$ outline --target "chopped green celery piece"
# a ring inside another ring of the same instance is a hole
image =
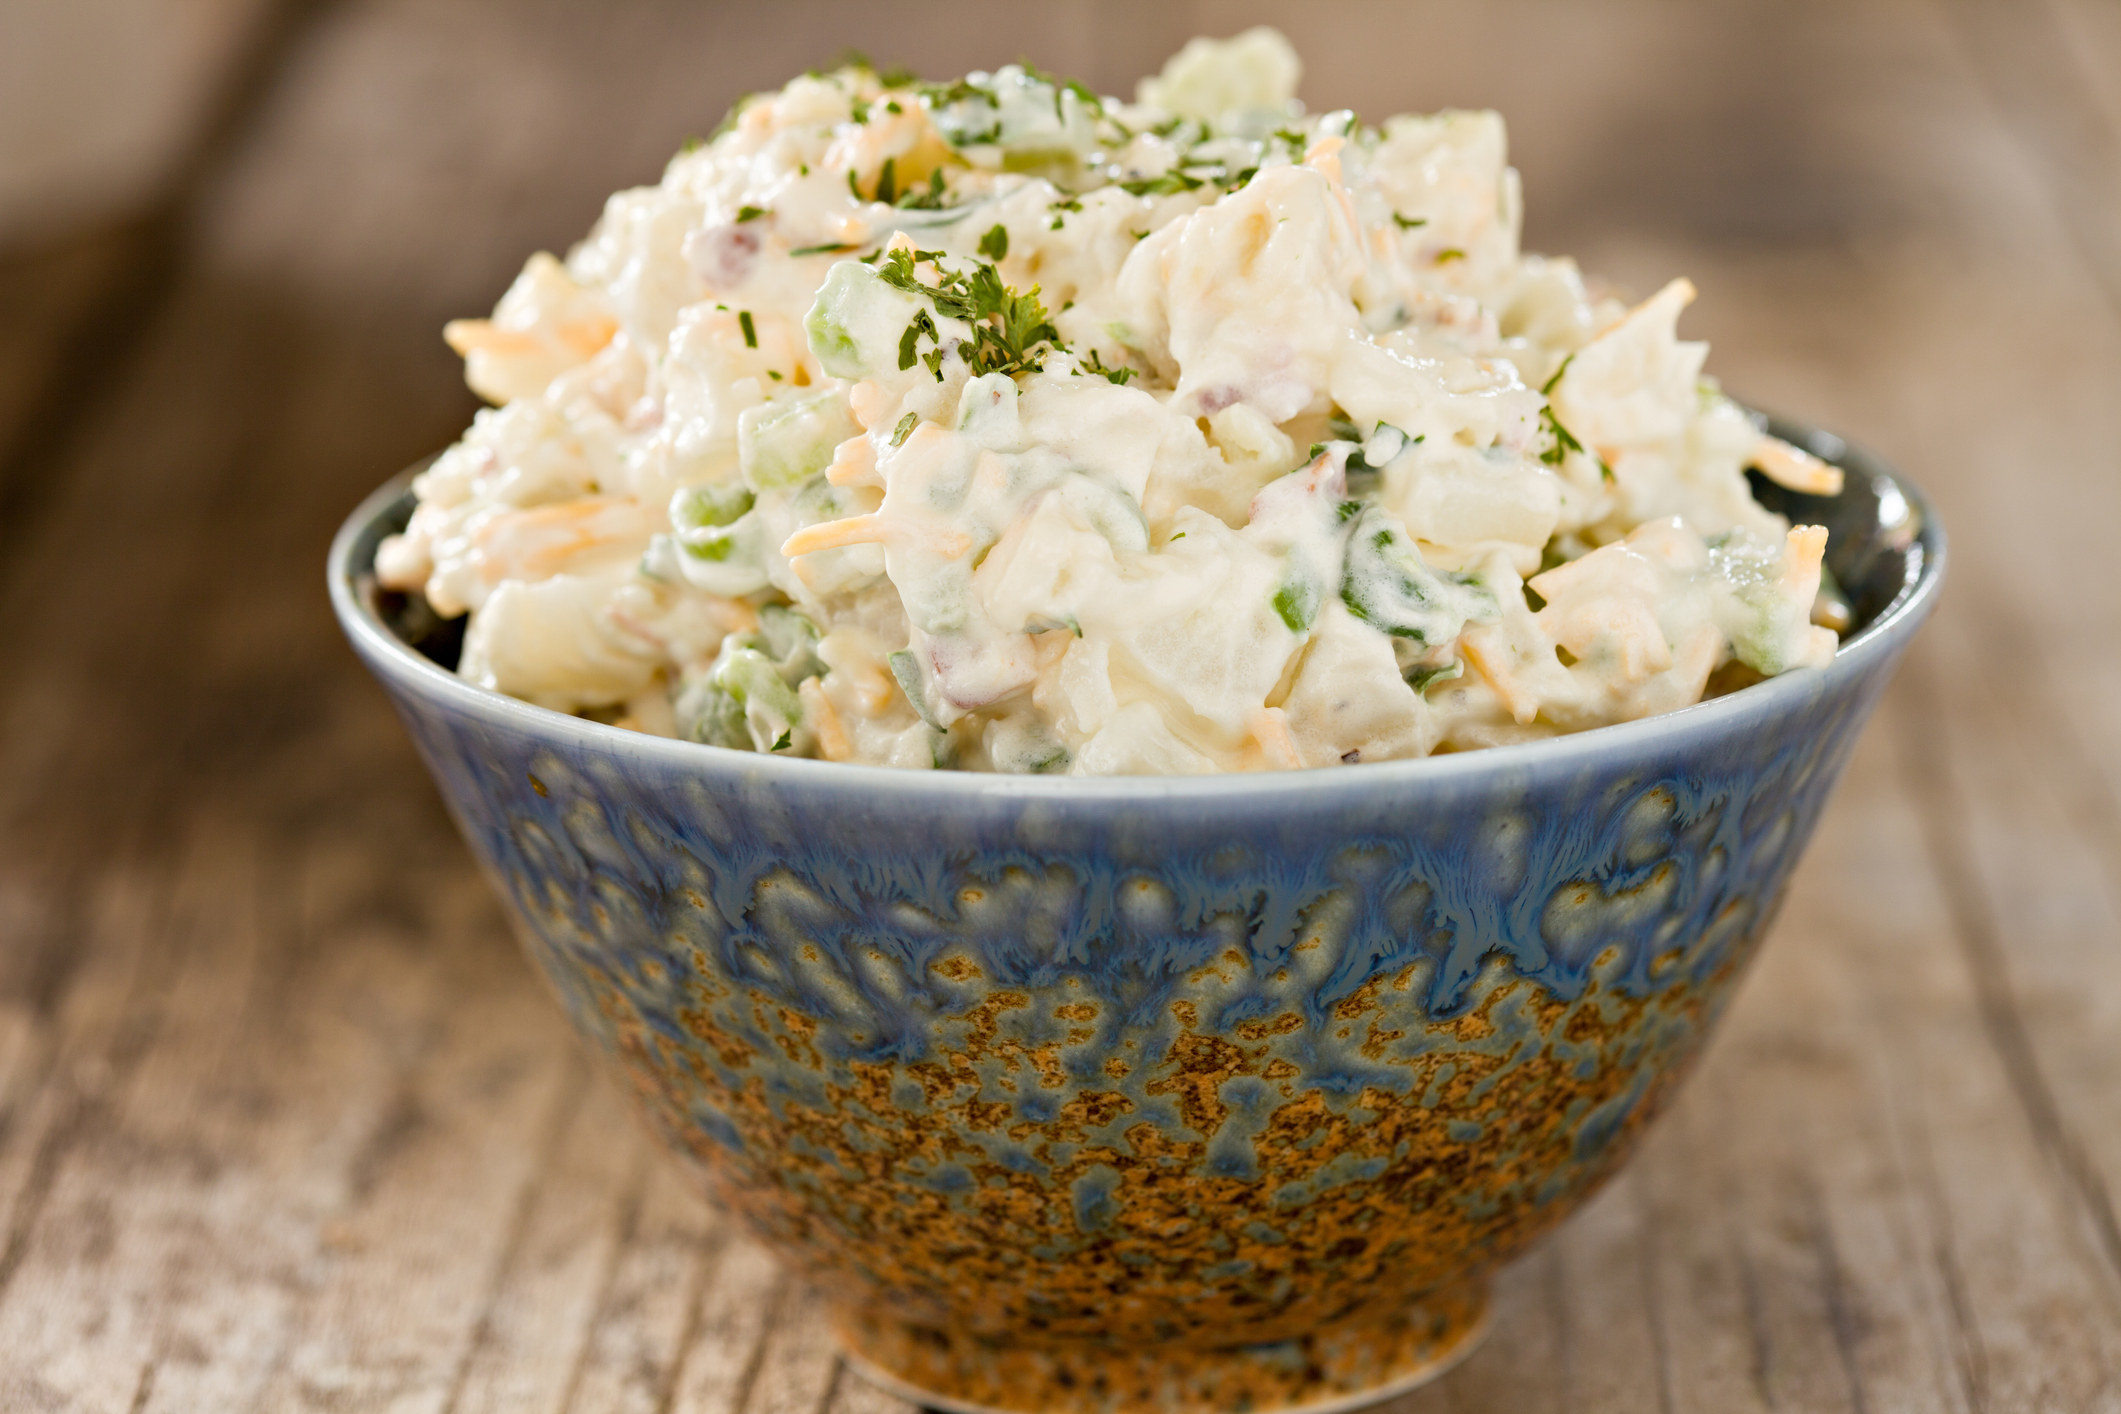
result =
[[[673,496],[669,511],[676,548],[675,567],[688,583],[712,593],[735,597],[755,592],[768,584],[764,568],[766,531],[752,511],[754,494],[740,483],[681,488]]]
[[[673,495],[669,508],[669,515],[674,528],[680,533],[730,525],[751,509],[755,498],[750,487],[734,484],[683,487]]]
[[[970,380],[961,392],[957,412],[957,428],[979,443],[994,450],[1015,450],[1024,440],[1018,401],[1018,388],[1008,373],[994,372]]]
[[[897,369],[899,343],[908,325],[926,309],[920,300],[885,283],[874,268],[855,261],[841,261],[832,267],[805,320],[807,342],[826,373],[839,378],[856,379],[879,376]]]
[[[745,517],[755,501],[751,490],[739,484],[680,488],[673,496],[669,512],[678,546],[690,559],[718,564],[744,558],[752,537]]]
[[[1738,660],[1766,676],[1775,676],[1792,666],[1785,648],[1809,621],[1808,605],[1803,613],[1784,599],[1778,586],[1783,563],[1781,546],[1770,546],[1745,531],[1733,531],[1710,545],[1710,569],[1722,582],[1718,618]]]
[[[735,526],[751,508],[751,489],[744,485],[685,485],[670,497],[670,526],[677,534],[677,545],[692,558],[720,564],[741,548],[745,537]]]
[[[745,410],[738,418],[739,459],[744,480],[754,491],[763,492],[802,484],[820,473],[829,465],[837,445],[860,432],[838,392],[827,390],[779,398]]]
[[[1308,630],[1316,618],[1322,596],[1321,587],[1316,580],[1292,568],[1292,573],[1281,585],[1273,597],[1272,604],[1278,615],[1292,632],[1302,633]]]
[[[1417,666],[1405,679],[1416,693],[1424,696],[1429,688],[1438,683],[1456,680],[1464,675],[1465,665],[1462,660],[1456,660],[1446,665]]]
[[[759,608],[757,634],[767,655],[774,661],[785,682],[793,686],[808,678],[822,675],[826,668],[815,652],[821,635],[816,624],[798,610],[782,605],[770,604]]]
[[[1368,506],[1351,522],[1341,594],[1349,610],[1385,633],[1433,646],[1457,638],[1467,621],[1491,621],[1500,615],[1494,595],[1472,576],[1442,574],[1429,567],[1398,520],[1377,506]]]
[[[1077,83],[1057,81],[1036,71],[1010,65],[975,82],[968,78],[947,86],[931,85],[922,91],[922,100],[938,133],[955,148],[998,145],[1005,149],[1004,159],[1042,156],[1075,158],[1096,148],[1102,105],[1090,91]]]
[[[916,656],[911,650],[900,650],[887,655],[887,663],[892,674],[908,701],[924,723],[938,731],[942,729],[937,715],[928,703],[925,682]]]
[[[1020,774],[1048,774],[1064,771],[1073,759],[1067,746],[1044,720],[1032,713],[1017,713],[996,719],[986,727],[985,740],[990,763],[997,772]]]
[[[714,745],[765,752],[791,747],[803,717],[800,699],[775,664],[757,645],[754,635],[736,635],[724,645],[706,676],[687,685],[678,696],[677,709],[680,727],[690,739]]]

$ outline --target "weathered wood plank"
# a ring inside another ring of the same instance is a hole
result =
[[[702,1303],[719,1281],[728,1235],[728,1220],[702,1202],[700,1196],[671,1163],[660,1158],[649,1166],[641,1197],[588,1327],[588,1336],[564,1409],[602,1414],[659,1414],[674,1407],[681,1365],[700,1323]]]
[[[726,1242],[712,1257],[713,1265],[702,1285],[700,1301],[669,1407],[673,1414],[744,1414],[752,1394],[765,1345],[787,1306],[788,1280],[777,1263],[757,1244],[741,1237]]]
[[[606,1084],[593,1082],[578,1099],[547,1172],[540,1175],[509,1263],[484,1313],[460,1385],[446,1406],[446,1414],[554,1414],[566,1408],[578,1381],[596,1308],[611,1288],[625,1242],[637,1221],[649,1164],[664,1162],[650,1151],[622,1097]]]
[[[211,118],[217,94],[241,60],[245,44],[267,0],[88,0],[60,6],[12,6],[8,14],[8,43],[0,49],[0,248],[20,249],[74,228],[106,222],[151,204],[169,173],[182,164],[191,135]]]

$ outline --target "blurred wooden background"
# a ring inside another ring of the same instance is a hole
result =
[[[1494,1334],[1469,1364],[1397,1406],[1405,1411],[2117,1410],[2121,1388],[2121,575],[2121,8],[2101,0],[1503,0],[1499,3],[657,3],[623,0],[0,0],[0,1408],[31,1411],[885,1411],[898,1407],[839,1373],[809,1299],[684,1189],[579,1055],[512,942],[385,705],[338,638],[323,599],[322,552],[337,521],[371,485],[452,437],[473,408],[437,328],[490,305],[527,252],[578,238],[611,188],[647,180],[736,96],[852,47],[938,75],[1023,57],[1119,91],[1188,34],[1277,20],[1306,53],[1308,100],[1372,114],[1461,103],[1504,109],[1528,192],[1528,238],[1643,291],[1682,271],[1704,291],[1688,322],[1731,390],[1870,442],[1934,491],[1956,540],[1947,600],[1859,752],[1761,960],[1691,1088],[1618,1183],[1502,1280]]]

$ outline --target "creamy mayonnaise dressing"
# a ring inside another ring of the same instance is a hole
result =
[[[717,137],[674,158],[660,186],[619,193],[567,261],[535,255],[490,318],[448,326],[473,388],[494,404],[415,483],[419,508],[376,557],[379,580],[470,618],[460,670],[472,682],[558,709],[721,746],[889,765],[1082,774],[1183,773],[1338,765],[1519,741],[1668,711],[1699,700],[1720,668],[1765,676],[1829,661],[1836,635],[1813,623],[1826,531],[1788,524],[1752,499],[1744,467],[1806,492],[1838,490],[1838,471],[1762,433],[1701,374],[1706,346],[1676,337],[1692,286],[1678,279],[1634,308],[1591,294],[1573,263],[1519,252],[1519,188],[1496,114],[1455,111],[1364,126],[1346,111],[1307,117],[1294,99],[1299,66],[1285,39],[1263,28],[1224,42],[1193,40],[1128,105],[1017,66],[937,86],[848,67],[745,102]]]

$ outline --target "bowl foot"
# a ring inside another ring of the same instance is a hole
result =
[[[1470,1353],[1486,1330],[1488,1304],[1484,1278],[1433,1291],[1386,1317],[1342,1321],[1298,1338],[1270,1344],[1219,1348],[1173,1345],[1122,1347],[1093,1342],[1005,1343],[903,1323],[875,1310],[843,1313],[837,1328],[851,1368],[872,1383],[917,1405],[951,1414],[1223,1414],[1236,1409],[1258,1414],[1330,1414],[1377,1404],[1436,1377]]]

